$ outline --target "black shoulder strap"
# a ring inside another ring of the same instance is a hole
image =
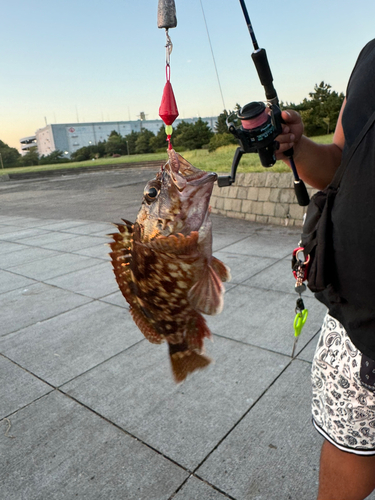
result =
[[[336,172],[332,181],[328,187],[334,188],[338,188],[344,173],[346,167],[352,157],[354,153],[366,134],[373,123],[375,119],[375,111],[370,117],[364,126],[354,142],[348,151],[345,160],[341,162],[341,163]]]

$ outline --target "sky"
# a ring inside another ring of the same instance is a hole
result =
[[[19,149],[19,139],[33,134],[48,123],[136,120],[142,111],[148,120],[157,118],[165,80],[165,31],[157,27],[157,0],[14,0],[4,1],[0,34],[0,140]],[[340,1],[336,0],[257,0],[245,0],[259,46],[266,49],[278,96],[281,101],[299,103],[323,80],[331,85],[333,90],[345,93],[347,82],[361,48],[374,37],[375,0]],[[256,100],[266,100],[251,58],[253,48],[239,0],[175,0],[178,25],[169,31],[173,44],[171,59],[171,80],[181,118],[216,116],[226,109]],[[203,6],[223,96],[222,100],[202,11]]]

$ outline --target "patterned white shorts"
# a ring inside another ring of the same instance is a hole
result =
[[[336,319],[327,314],[324,320],[312,367],[312,386],[313,390],[312,407],[313,424],[322,435],[339,449],[359,455],[375,455],[375,393],[361,385],[360,370],[362,359],[362,353],[353,345],[344,328]]]

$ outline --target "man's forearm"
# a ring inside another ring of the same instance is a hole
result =
[[[318,144],[303,135],[295,148],[294,160],[296,165],[299,176],[308,184],[313,187],[319,189],[324,189],[331,181],[341,161],[342,151],[340,147],[335,144]]]

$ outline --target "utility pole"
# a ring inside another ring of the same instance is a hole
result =
[[[1,152],[0,154],[0,158],[1,164],[2,169],[4,169],[3,161]]]

